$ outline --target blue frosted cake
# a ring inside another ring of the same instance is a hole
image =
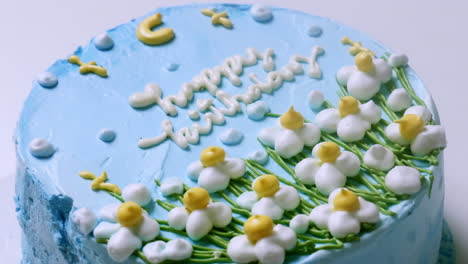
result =
[[[444,193],[442,151],[446,144],[444,129],[440,126],[435,106],[421,81],[409,67],[407,55],[392,52],[363,34],[324,18],[285,9],[262,6],[212,4],[162,8],[103,33],[65,59],[59,60],[37,78],[21,114],[16,137],[18,164],[16,195],[18,218],[23,231],[23,263],[264,263],[436,263],[442,230]]]

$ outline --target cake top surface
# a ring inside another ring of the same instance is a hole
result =
[[[376,59],[391,51],[365,35],[328,19],[282,8],[271,8],[272,20],[266,7],[243,5],[210,4],[162,8],[110,30],[74,52],[72,57],[58,61],[47,70],[50,74],[35,81],[19,122],[17,141],[18,155],[29,171],[36,176],[45,190],[52,194],[63,194],[72,198],[75,208],[87,207],[96,212],[117,200],[105,191],[92,191],[89,179],[94,180],[103,172],[107,172],[107,182],[116,185],[107,190],[118,193],[114,187],[118,186],[122,191],[128,184],[143,183],[149,190],[154,200],[175,202],[162,195],[159,183],[176,178],[181,179],[189,187],[200,186],[200,178],[190,177],[192,164],[201,160],[203,167],[208,168],[218,164],[207,158],[204,162],[201,153],[211,146],[220,146],[228,158],[256,160],[260,164],[270,139],[258,134],[265,128],[280,127],[294,131],[304,126],[304,119],[317,123],[322,130],[327,126],[314,121],[320,112],[314,104],[322,105],[321,96],[336,107],[342,118],[360,111],[370,97],[357,91],[354,96],[362,100],[340,98],[345,96],[337,83],[337,74],[343,66],[356,65],[353,71],[366,72],[367,67],[380,67]],[[382,118],[390,122],[400,118],[401,136],[413,140],[430,121],[416,115],[404,115],[398,110],[394,117],[382,114]],[[432,114],[437,115],[429,95],[420,81],[409,67],[405,67],[405,74],[419,100],[428,104]],[[328,203],[347,211],[358,206],[344,189],[338,194],[320,186],[316,179],[315,183],[327,199],[329,194],[343,198],[343,202]],[[230,57],[230,67],[235,70],[239,54],[244,60],[236,74],[220,79],[217,85],[200,88],[200,78],[204,77],[215,83],[218,72],[230,75],[224,63]],[[344,149],[340,150],[332,145],[316,149],[320,163],[335,162]],[[193,123],[199,123],[200,136],[165,135],[164,130],[172,126],[175,133],[185,127],[193,127]],[[290,181],[292,177],[271,156],[263,167]],[[349,46],[341,43],[344,36],[349,37],[349,43],[359,41],[366,50],[358,50],[356,57],[350,54]],[[167,211],[156,204],[150,211],[151,216],[160,219],[167,219]],[[283,152],[275,148],[279,143],[268,148],[283,157],[290,159],[289,148]],[[404,211],[407,205],[405,201],[391,207],[394,212]],[[270,179],[265,179],[266,187],[258,187],[257,196],[265,189],[269,190]],[[146,22],[154,31],[161,30],[159,35],[143,30]],[[351,73],[344,78],[350,92]],[[170,102],[157,100],[179,94]],[[320,132],[309,132],[318,135],[310,150],[319,140]],[[260,88],[249,94],[256,83]],[[363,119],[369,126],[376,122]],[[231,100],[234,95],[239,95],[233,104]],[[352,125],[359,126],[359,121],[351,121]],[[237,174],[236,167],[228,173]],[[394,80],[398,78],[395,66]],[[155,13],[161,13],[160,17],[153,17]],[[249,56],[256,59],[248,63]],[[205,115],[213,111],[210,119]],[[277,71],[276,77],[268,74]],[[266,108],[271,114],[265,117]],[[418,156],[428,157],[428,152]],[[132,211],[132,204],[125,209]],[[386,98],[390,94],[381,92]]]

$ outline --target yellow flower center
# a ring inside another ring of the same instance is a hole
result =
[[[208,167],[217,165],[219,163],[224,161],[226,156],[224,149],[220,147],[215,146],[212,146],[205,148],[202,152],[200,156],[200,160],[204,167]]]
[[[262,215],[254,215],[247,219],[247,220],[244,224],[244,232],[251,243],[255,243],[259,240],[266,237],[270,236],[272,234],[274,226],[273,220],[268,216]]]
[[[279,181],[276,176],[267,174],[268,175],[263,175],[259,177],[255,180],[253,188],[258,196],[261,197],[270,197],[274,195],[279,189],[280,188]]]
[[[186,191],[183,197],[183,202],[186,209],[190,212],[195,211],[193,210],[203,209],[207,207],[210,201],[210,196],[207,190],[204,189],[199,187],[194,187]]]
[[[372,55],[368,52],[359,52],[355,57],[355,64],[360,71],[365,72],[370,72],[374,70],[374,65]]]
[[[325,142],[321,144],[320,144],[319,148],[317,152],[317,155],[321,162],[326,163],[334,163],[341,153],[341,151],[339,147],[336,143],[330,142]]]
[[[341,190],[335,197],[333,201],[334,210],[337,211],[355,211],[359,209],[360,208],[360,204],[357,195],[353,192],[346,189],[341,189]]]
[[[351,96],[344,96],[346,97],[341,98],[338,105],[338,110],[341,117],[344,117],[348,115],[357,113],[360,111],[359,107],[359,103],[357,99]]]
[[[399,124],[399,129],[402,136],[404,138],[408,140],[413,140],[419,133],[423,131],[424,127],[424,121],[420,116],[413,114],[406,114],[399,120],[394,121]]]
[[[280,116],[280,122],[283,128],[290,129],[295,129],[302,128],[304,125],[304,118],[300,112],[295,111],[293,107],[291,106],[287,112]]]
[[[125,227],[132,227],[138,225],[141,221],[143,217],[143,211],[141,207],[141,206],[134,202],[126,202],[124,203],[118,207],[117,214],[117,219],[120,224]]]

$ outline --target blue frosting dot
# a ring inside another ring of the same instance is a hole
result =
[[[230,129],[226,129],[224,132],[223,131],[219,137],[219,139],[223,144],[228,145],[236,145],[240,143],[242,141],[243,137],[243,133],[237,129],[233,128],[228,128]]]
[[[102,51],[109,50],[114,46],[114,42],[111,38],[107,33],[104,33],[99,35],[94,38],[94,44],[96,48]]]
[[[99,139],[103,141],[104,142],[109,143],[113,141],[115,139],[116,135],[115,131],[114,131],[110,129],[104,129],[100,131],[99,135]]]
[[[263,119],[266,113],[267,113],[270,111],[269,107],[267,103],[262,101],[257,101],[257,102],[247,105],[246,109],[247,115],[249,119],[258,121]]]
[[[46,139],[41,138],[37,138],[35,139],[34,139],[30,142],[29,147],[30,152],[34,157],[39,158],[48,158],[52,156],[55,152],[55,149],[52,144],[47,141]]]
[[[307,32],[307,34],[311,37],[320,37],[322,33],[322,28],[316,25],[311,25],[313,26],[310,26]]]
[[[254,20],[258,22],[262,22],[262,23],[270,21],[273,17],[272,11],[270,7],[264,5],[258,4],[256,4],[251,7],[250,12]]]
[[[37,80],[40,85],[45,88],[51,88],[55,87],[58,83],[58,80],[54,74],[49,72],[43,72],[37,76]]]
[[[248,159],[255,161],[263,165],[264,164],[268,161],[268,156],[267,152],[263,149],[261,149],[252,152],[248,154]]]
[[[175,71],[179,68],[179,64],[175,63],[171,63],[167,65],[166,68],[167,70],[171,72]]]

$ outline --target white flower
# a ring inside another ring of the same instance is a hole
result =
[[[246,168],[245,162],[241,159],[237,158],[225,158],[225,154],[223,149],[218,147],[209,147],[202,151],[202,157],[200,161],[196,161],[190,164],[187,170],[188,175],[192,180],[196,180],[201,187],[205,189],[210,193],[225,190],[229,184],[230,179],[236,179],[241,177],[245,174]],[[214,157],[219,158],[219,160],[215,160],[212,165],[209,161],[203,163],[203,157]]]
[[[388,188],[392,191],[397,194],[413,194],[419,191],[421,187],[420,173],[415,168],[404,166],[397,166],[388,172],[385,178],[385,183]]]
[[[324,142],[314,146],[312,153],[312,158],[308,158],[304,159],[297,164],[295,168],[295,174],[302,183],[307,184],[316,185],[319,191],[324,194],[328,194],[337,188],[345,186],[346,181],[346,177],[353,177],[359,174],[360,166],[360,160],[354,153],[347,151],[341,151],[337,144],[330,142]],[[328,156],[332,157],[329,160]]]
[[[391,150],[379,144],[375,144],[368,149],[365,153],[363,159],[364,164],[371,168],[376,169],[382,171],[387,171],[391,169],[394,165],[395,161],[395,156]]]
[[[272,175],[266,175],[258,177],[253,183],[252,186],[255,191],[245,192],[240,195],[237,199],[237,202],[242,208],[251,210],[252,215],[264,215],[268,216],[274,220],[278,220],[282,218],[284,210],[293,210],[300,204],[300,198],[296,189],[288,185],[279,186],[279,183],[276,177]],[[267,191],[268,193],[262,193],[262,191]]]
[[[404,88],[400,88],[393,90],[386,100],[387,105],[392,111],[397,112],[404,110],[410,107],[412,103],[412,99],[411,98]]]
[[[87,208],[80,208],[73,212],[72,217],[72,221],[78,228],[82,234],[86,236],[92,232],[97,223],[97,218],[93,211],[91,209]]]
[[[184,207],[177,207],[168,212],[168,225],[177,230],[183,230],[185,229],[189,237],[194,240],[199,240],[209,233],[213,227],[222,228],[228,225],[232,219],[232,208],[222,202],[210,202],[210,198],[207,191],[199,187],[195,187],[188,190],[184,195]]]
[[[360,69],[359,65],[344,66],[337,72],[336,76],[339,83],[347,88],[350,95],[360,100],[369,100],[380,91],[381,84],[389,81],[392,76],[392,68],[383,59],[373,58],[371,69],[367,72]],[[359,53],[356,57],[360,56]],[[356,64],[358,64],[357,60]]]
[[[153,264],[160,263],[166,260],[179,261],[187,259],[192,255],[193,248],[191,243],[186,240],[182,239],[174,239],[167,242],[161,241],[157,241],[149,243],[143,247],[143,252],[146,258]]]
[[[312,147],[320,140],[320,131],[316,125],[309,123],[304,123],[304,120],[301,114],[297,112],[291,107],[288,112],[287,112],[281,116],[280,121],[281,126],[261,129],[258,136],[259,140],[264,144],[274,148],[274,149],[282,158],[289,158],[298,154],[303,150],[304,146]]]
[[[346,142],[351,142],[358,141],[364,138],[366,131],[370,129],[372,124],[379,122],[381,118],[381,109],[372,101],[368,101],[367,103],[361,104],[354,98],[350,96],[341,98],[338,109],[332,108],[325,109],[318,113],[315,120],[320,129],[328,133],[334,133],[336,132],[341,139]]]
[[[373,203],[369,202],[362,198],[357,196],[352,192],[344,188],[340,188],[335,190],[330,194],[328,204],[323,204],[316,207],[312,210],[309,217],[316,226],[323,229],[328,229],[333,236],[338,238],[342,238],[350,234],[356,234],[360,232],[360,223],[375,223],[379,221],[379,210]]]
[[[423,106],[413,106],[406,110],[402,119],[396,121],[388,125],[385,130],[387,137],[394,142],[403,146],[409,145],[413,154],[417,156],[425,156],[433,150],[447,146],[446,145],[445,129],[439,125],[426,125],[426,123],[430,121],[432,117],[431,111]]]
[[[282,225],[276,225],[273,230],[272,234],[259,240],[255,243],[251,242],[246,235],[237,236],[231,239],[228,245],[227,251],[229,256],[234,262],[243,264],[258,261],[263,264],[280,264],[284,262],[285,256],[285,250],[290,250],[296,245],[296,233],[291,229]]]
[[[102,238],[109,239],[107,246],[107,250],[110,257],[117,262],[124,262],[135,250],[140,249],[142,245],[142,241],[146,242],[152,240],[159,235],[160,229],[159,224],[149,216],[147,212],[140,207],[145,205],[152,201],[149,190],[143,184],[131,184],[124,189],[122,193],[129,199],[124,204],[117,203],[106,206],[100,210],[99,215],[103,221],[98,224],[93,233],[96,239]]]

